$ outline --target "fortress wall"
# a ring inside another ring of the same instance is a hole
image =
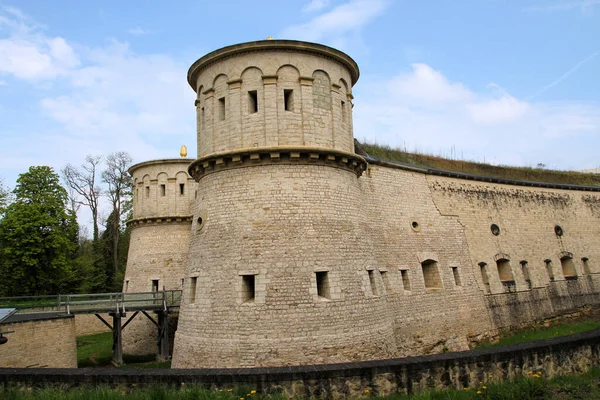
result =
[[[189,267],[173,357],[173,368],[263,366],[331,363],[394,357],[396,349],[393,337],[392,314],[385,297],[372,295],[367,270],[377,265],[361,229],[366,224],[357,178],[353,172],[328,166],[312,165],[274,165],[227,170],[203,176],[199,183],[198,203],[192,228]],[[315,273],[327,271],[330,299],[319,297]],[[255,298],[244,303],[243,275],[252,275],[255,280]],[[199,226],[195,216],[203,214],[204,225]]]
[[[391,288],[384,290],[385,284],[380,273],[377,282],[385,296],[388,309],[393,319],[398,356],[402,356],[468,349],[468,341],[493,328],[482,293],[472,269],[468,243],[463,226],[455,215],[441,215],[431,196],[426,174],[371,165],[369,169],[359,180],[364,200],[364,212],[369,218],[363,229],[373,246],[376,259],[375,269],[383,272]],[[435,260],[441,280],[437,288],[426,288],[422,263],[429,259]],[[410,291],[405,289],[401,269],[405,271]],[[452,267],[456,268],[458,283],[455,279]]]
[[[14,331],[14,333],[7,334],[8,342],[0,346],[0,368],[77,368],[77,357],[75,331],[75,320],[73,316],[60,316],[34,320],[28,320],[16,322],[6,322],[2,324],[2,331]]]
[[[153,280],[158,280],[158,289],[162,290],[164,285],[166,290],[180,290],[188,261],[188,257],[190,230],[190,220],[178,222],[151,223],[134,226],[131,232],[128,260],[123,289],[124,292],[149,292],[153,290]],[[123,352],[130,354],[150,354],[156,350],[156,342],[157,328],[143,315],[139,313],[123,331]]]
[[[433,201],[442,214],[456,216],[464,228],[470,255],[470,265],[481,293],[492,293],[487,299],[493,323],[500,329],[513,328],[587,304],[600,304],[599,290],[600,286],[600,194],[593,192],[542,188],[479,182],[430,175],[426,175]],[[515,284],[513,288],[517,293],[504,295],[507,286],[502,283],[497,260],[508,259]],[[485,284],[479,263],[486,263],[484,267],[489,285]],[[491,231],[490,224],[497,224],[501,233],[496,236]],[[563,235],[559,237],[554,230],[557,224],[563,229]],[[561,258],[567,257],[562,263],[568,265],[570,256],[573,270],[561,265]],[[526,282],[527,269],[529,274],[532,290]],[[549,269],[554,278],[550,278]],[[526,262],[524,269],[521,262]]]

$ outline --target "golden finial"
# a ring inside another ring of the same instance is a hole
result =
[[[273,36],[268,36],[266,40],[274,40]]]
[[[180,151],[180,156],[184,158],[187,156],[187,147],[184,145],[182,145]]]

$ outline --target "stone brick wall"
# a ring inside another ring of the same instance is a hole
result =
[[[77,368],[77,357],[75,331],[75,319],[71,316],[62,316],[60,317],[50,317],[43,319],[34,319],[2,324],[2,331],[14,331],[14,333],[7,334],[8,342],[0,346],[0,368]]]
[[[73,318],[75,319],[76,335],[77,337],[86,335],[90,335],[110,331],[110,329],[103,323],[93,314],[78,314]],[[110,321],[110,317],[106,313],[101,315],[106,321]]]

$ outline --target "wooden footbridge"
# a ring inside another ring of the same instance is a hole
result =
[[[52,315],[87,314],[94,314],[113,332],[113,363],[120,366],[123,362],[122,332],[135,317],[141,314],[150,320],[157,327],[157,361],[167,361],[170,353],[169,344],[168,314],[180,306],[182,290],[163,290],[163,291],[86,294],[71,294],[65,295],[8,297],[0,298],[0,308],[12,308],[17,310],[6,322],[13,320],[25,320],[35,315],[45,314]],[[101,314],[108,314],[112,319],[112,324],[105,320]],[[156,319],[150,314],[155,313]]]

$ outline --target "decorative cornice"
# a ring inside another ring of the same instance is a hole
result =
[[[132,175],[134,171],[140,168],[155,165],[178,164],[188,164],[195,160],[188,158],[171,158],[169,159],[159,159],[146,161],[138,163],[132,166],[128,170],[129,174]]]
[[[165,224],[163,223],[172,224],[191,224],[192,220],[192,216],[162,216],[158,217],[149,217],[135,218],[130,220],[126,222],[127,226],[131,228],[137,227],[143,225],[148,225]]]
[[[265,40],[261,41],[249,42],[224,47],[209,53],[197,60],[190,68],[188,72],[188,82],[196,92],[195,83],[199,74],[205,69],[218,62],[237,55],[255,52],[276,51],[302,52],[316,55],[336,62],[346,68],[350,73],[353,87],[359,77],[359,69],[357,63],[348,55],[336,49],[321,44],[290,40]]]
[[[198,159],[191,164],[188,169],[189,174],[197,181],[207,174],[224,170],[262,165],[323,165],[352,171],[359,177],[367,167],[367,163],[362,157],[352,153],[325,148],[309,147],[296,147],[279,146],[275,147],[250,148],[227,152],[214,153]]]

